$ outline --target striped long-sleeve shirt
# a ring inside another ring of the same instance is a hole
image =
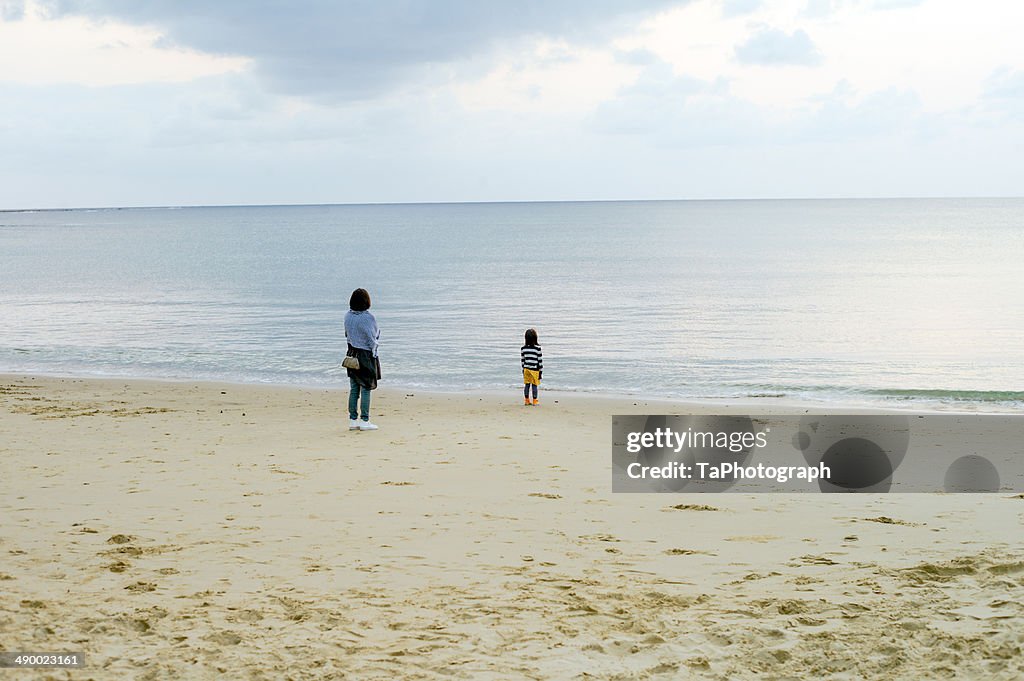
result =
[[[522,368],[540,371],[543,369],[542,354],[541,347],[524,345],[521,350],[521,354]]]

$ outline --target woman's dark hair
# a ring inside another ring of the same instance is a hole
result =
[[[354,311],[364,311],[370,308],[371,304],[369,292],[362,288],[357,288],[352,293],[350,299],[350,309]]]
[[[538,345],[538,336],[536,330],[532,328],[526,330],[525,335],[525,344],[528,346],[534,346]]]

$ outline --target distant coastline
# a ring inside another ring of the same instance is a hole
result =
[[[783,197],[702,197],[680,198],[628,198],[606,199],[552,199],[466,200],[345,202],[226,204],[187,204],[103,206],[0,208],[0,214],[7,213],[144,210],[168,210],[222,208],[298,208],[323,207],[410,206],[497,205],[544,204],[668,203],[744,202],[877,201],[984,200],[1023,200],[1024,195],[975,195],[953,196],[945,195],[923,196],[864,196]]]

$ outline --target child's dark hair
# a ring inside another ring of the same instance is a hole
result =
[[[369,293],[364,288],[357,288],[352,293],[350,299],[350,309],[354,311],[364,311],[370,308],[371,304]]]
[[[528,328],[525,333],[525,345],[530,346],[538,346],[538,336],[536,330],[532,328]]]

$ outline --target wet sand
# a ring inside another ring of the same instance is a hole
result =
[[[381,389],[373,397],[378,432],[349,432],[343,406],[348,392],[220,384],[5,376],[0,379],[0,649],[86,652],[87,669],[10,672],[20,678],[133,678],[360,679],[931,678],[1019,678],[1024,675],[1024,497],[1017,495],[667,495],[610,493],[610,415],[670,411],[661,403],[542,393],[541,407],[523,407],[519,395],[430,394]],[[678,404],[671,411],[716,412],[722,407]]]

